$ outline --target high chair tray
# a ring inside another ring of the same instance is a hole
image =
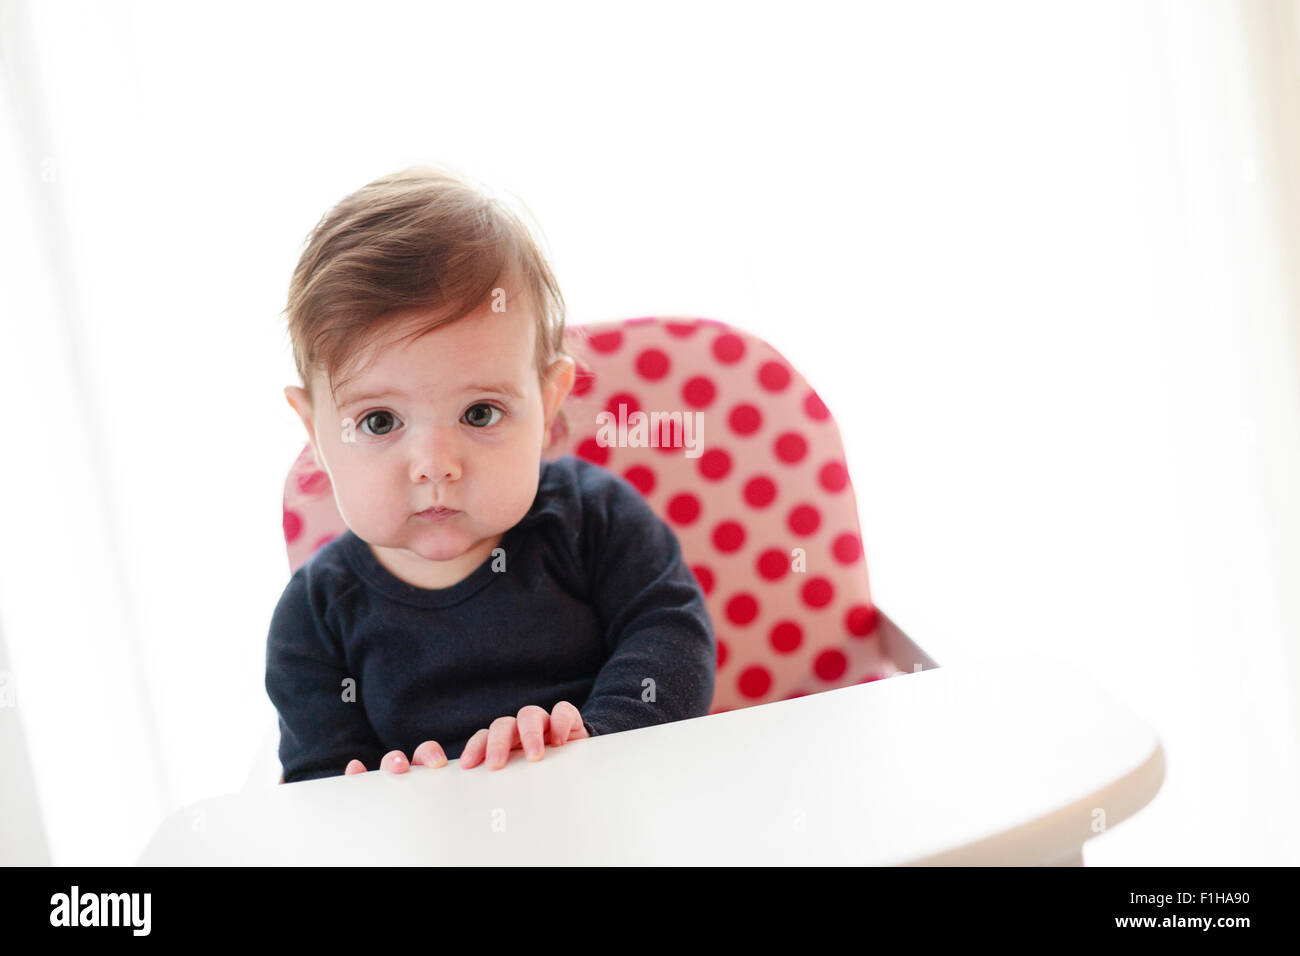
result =
[[[501,770],[419,767],[399,776],[375,772],[277,786],[201,801],[168,816],[141,856],[140,865],[717,864],[1080,864],[1083,842],[1130,817],[1153,798],[1163,780],[1163,750],[1145,721],[1082,674],[1049,659],[992,659],[976,664],[951,665],[760,706],[548,747],[543,761],[529,764],[517,749]]]

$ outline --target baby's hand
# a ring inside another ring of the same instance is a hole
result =
[[[487,765],[497,770],[505,765],[511,751],[522,746],[529,761],[541,760],[548,737],[552,746],[560,746],[569,740],[589,737],[578,708],[566,701],[556,704],[549,716],[542,706],[528,705],[519,711],[517,718],[505,716],[495,719],[489,728],[477,731],[467,743],[460,757],[461,768],[472,768],[487,759]]]
[[[380,769],[389,773],[398,774],[407,772],[411,765],[423,765],[433,768],[445,766],[448,762],[442,747],[436,741],[426,741],[415,748],[409,765],[404,754],[399,750],[390,751],[381,760]],[[354,758],[346,767],[345,774],[349,775],[367,772],[363,762]]]

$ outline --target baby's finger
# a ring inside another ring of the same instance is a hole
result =
[[[494,720],[489,728],[489,734],[487,742],[487,751],[486,764],[493,769],[499,769],[507,763],[510,751],[519,745],[516,720],[514,717],[504,716]]]
[[[486,745],[489,734],[489,730],[485,728],[478,731],[467,741],[460,758],[460,765],[462,769],[468,769],[476,766],[483,761],[486,749]]]
[[[519,711],[517,721],[517,732],[527,759],[533,761],[544,759],[545,734],[550,718],[544,708],[536,705],[527,705]]]
[[[350,761],[345,770],[345,775],[352,775],[367,772],[363,763],[358,759],[354,759]]]
[[[550,723],[551,731],[551,741],[553,746],[560,746],[570,739],[579,739],[588,736],[579,711],[573,704],[567,701],[560,701],[552,710]]]
[[[420,744],[413,753],[411,760],[411,765],[423,765],[433,768],[444,766],[449,762],[442,747],[435,741],[429,740]]]
[[[411,768],[404,754],[399,750],[395,750],[385,754],[381,761],[380,769],[386,772],[394,774],[406,773]]]

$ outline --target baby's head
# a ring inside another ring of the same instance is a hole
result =
[[[446,171],[419,166],[374,181],[336,204],[314,228],[293,274],[285,313],[301,385],[284,389],[303,423],[319,464],[329,475],[342,519],[388,568],[408,581],[434,587],[461,578],[489,555],[504,533],[526,514],[536,496],[541,456],[561,404],[574,382],[574,361],[563,350],[564,302],[554,276],[525,225],[509,208]],[[441,506],[455,511],[438,521],[420,513]]]

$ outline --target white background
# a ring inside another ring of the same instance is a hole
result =
[[[1025,649],[1080,667],[1154,724],[1167,749],[1166,785],[1144,811],[1087,846],[1089,864],[1298,864],[1298,752],[1300,399],[1296,312],[1296,151],[1297,19],[1291,3],[655,4],[635,10],[604,4],[0,3],[5,82],[0,94],[0,398],[8,426],[0,472],[0,664],[16,697],[27,759],[5,765],[32,778],[50,860],[65,865],[132,863],[166,811],[240,786],[274,716],[262,684],[267,623],[288,575],[280,523],[280,487],[305,435],[280,392],[294,374],[280,310],[302,239],[328,206],[371,179],[414,162],[442,162],[525,204],[539,224],[576,323],[650,314],[704,315],[741,325],[772,342],[815,385],[838,420],[846,443],[876,600],[940,663]]]

